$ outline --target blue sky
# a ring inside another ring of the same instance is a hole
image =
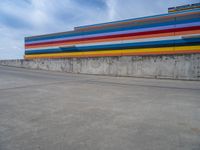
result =
[[[0,5],[0,59],[16,59],[23,58],[24,50],[24,37],[27,36],[42,34],[71,30],[76,26],[79,26],[118,20],[146,16],[164,13],[167,13],[168,6],[169,7],[199,2],[199,0],[1,0]]]

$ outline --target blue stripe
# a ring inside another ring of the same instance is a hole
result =
[[[29,40],[25,40],[25,43],[33,41],[40,41],[50,39],[54,39],[67,37],[71,37],[81,35],[87,35],[101,33],[107,32],[111,32],[115,31],[115,32],[119,31],[123,31],[132,29],[136,29],[149,27],[158,26],[173,25],[185,23],[191,22],[195,22],[200,21],[200,18],[196,18],[194,19],[185,20],[175,21],[171,21],[160,23],[156,23],[148,25],[144,25],[140,26],[128,27],[115,29],[109,30],[111,29],[107,29],[99,31],[92,31],[86,32],[76,33],[68,34],[57,36],[52,36],[44,38],[40,37],[42,38],[37,38]]]
[[[114,44],[105,45],[95,46],[90,46],[74,47],[70,47],[53,49],[49,49],[41,50],[43,49],[33,50],[29,50],[24,53],[28,54],[47,53],[58,52],[62,52],[79,51],[86,51],[95,50],[112,49],[120,49],[131,48],[138,47],[151,46],[156,47],[158,45],[171,45],[175,46],[179,44],[200,43],[200,38],[190,38],[192,39],[187,39],[169,40],[160,41],[144,42],[132,43]]]

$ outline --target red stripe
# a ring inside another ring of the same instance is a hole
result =
[[[178,28],[174,29],[159,30],[153,31],[149,31],[134,33],[120,34],[116,35],[100,36],[96,37],[84,38],[84,39],[82,38],[70,40],[66,40],[47,42],[40,43],[30,44],[25,44],[25,47],[32,46],[38,46],[48,44],[56,44],[60,43],[60,44],[68,42],[83,41],[91,40],[104,39],[112,38],[123,37],[136,36],[140,35],[157,34],[161,33],[174,32],[186,31],[191,30],[195,30],[200,29],[200,26],[195,26],[193,27]]]

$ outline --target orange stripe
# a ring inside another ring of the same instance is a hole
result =
[[[199,34],[200,32],[200,30],[195,30],[191,31],[187,31],[175,32],[174,36],[175,34],[175,36],[179,35],[183,35],[194,34]]]
[[[153,55],[151,54],[155,55],[159,55],[158,54],[162,55],[167,54],[187,54],[196,53],[200,53],[200,51],[196,51],[190,50],[192,51],[185,50],[181,50],[183,51],[170,51],[156,52],[145,52],[139,53],[141,52],[137,53],[123,53],[122,57],[123,56],[131,56],[146,55]]]

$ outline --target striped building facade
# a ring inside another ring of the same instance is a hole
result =
[[[26,37],[25,40],[25,59],[48,58],[59,58],[82,57],[89,57],[112,56],[156,55],[175,54],[181,54],[200,53],[200,8],[193,8],[195,9],[186,10],[159,15],[126,20],[106,23],[79,27],[75,27],[73,31],[51,34],[38,36]]]

